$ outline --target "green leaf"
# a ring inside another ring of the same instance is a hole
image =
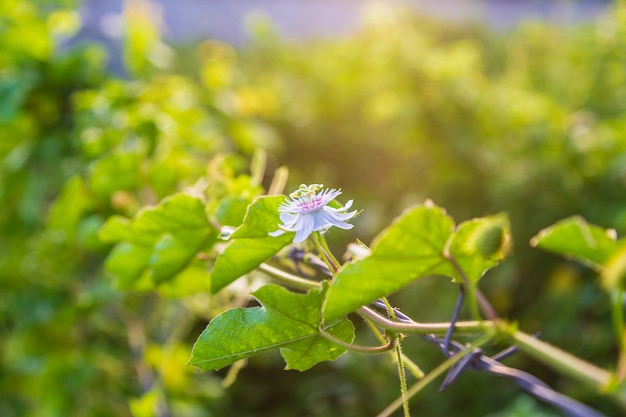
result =
[[[135,189],[139,186],[140,180],[141,166],[142,156],[138,153],[127,152],[129,153],[113,153],[102,158],[92,164],[89,183],[91,190],[97,195],[103,198],[107,198],[116,191],[121,190],[130,190]]]
[[[76,236],[77,228],[85,213],[89,211],[91,204],[88,192],[83,181],[80,176],[73,176],[68,180],[56,201],[53,204],[50,209],[47,220],[48,228],[63,231],[65,239],[68,243],[74,243]]]
[[[185,233],[180,233],[176,236],[168,233],[162,235],[155,244],[150,258],[148,264],[154,282],[157,283],[167,280],[183,269],[198,252],[206,237],[205,231],[201,230],[197,232],[193,231]]]
[[[334,360],[345,352],[344,348],[329,342],[318,333],[319,313],[327,285],[322,288],[310,290],[307,294],[298,294],[290,292],[280,286],[271,284],[261,288],[253,294],[260,303],[261,307],[231,309],[213,319],[200,336],[194,346],[189,364],[197,366],[204,371],[220,369],[237,361],[267,351],[279,348],[287,365],[287,369],[305,370],[322,361]],[[352,324],[347,319],[341,319],[325,329],[335,337],[350,344],[355,336]]]
[[[442,254],[454,227],[454,222],[441,208],[434,206],[431,202],[408,210],[374,240],[371,255],[364,259],[353,262],[345,266],[334,279],[329,291],[324,312],[326,319],[332,319],[340,317],[399,289],[415,279],[434,274],[453,274],[452,268]]]
[[[278,237],[250,238],[237,239],[231,242],[217,259],[212,272],[211,289],[214,294],[240,277],[252,271],[287,245],[292,242],[293,236],[283,235]]]
[[[489,269],[496,265],[505,255],[510,236],[508,219],[502,214],[494,216],[476,219],[462,223],[455,229],[453,220],[439,207],[428,203],[410,209],[397,219],[373,241],[371,256],[347,264],[335,278],[330,288],[324,314],[327,319],[334,319],[346,314],[400,289],[415,279],[433,275],[441,275],[450,277],[456,282],[464,282],[449,258],[452,256],[471,282],[476,282]],[[486,256],[477,251],[472,244],[478,234],[495,226],[502,227],[502,242],[493,252]]]
[[[289,233],[276,237],[272,237],[268,234],[278,229],[279,217],[278,206],[285,198],[281,196],[264,196],[256,199],[248,208],[242,225],[234,231],[230,238],[233,240],[225,249],[223,253],[217,258],[212,274],[211,287],[213,293],[217,292],[241,276],[255,269],[262,263],[293,241],[294,233]]]
[[[105,262],[105,268],[114,275],[117,284],[120,289],[132,289],[133,283],[139,279],[142,273],[148,264],[151,253],[151,247],[129,242],[123,242],[115,246]]]
[[[615,231],[611,229],[605,229],[588,223],[581,216],[572,216],[544,229],[531,239],[531,245],[575,259],[596,270],[600,270],[609,260],[621,245],[616,239]]]
[[[222,225],[235,226],[242,224],[244,218],[249,204],[250,204],[250,199],[245,197],[226,197],[221,200],[215,211],[216,220]]]
[[[469,280],[471,282],[476,282],[490,269],[495,266],[504,258],[509,247],[511,238],[510,233],[510,225],[507,217],[503,214],[474,219],[462,223],[457,227],[451,239],[448,247],[448,251],[454,258]],[[487,242],[487,246],[492,243],[496,245],[490,253],[485,253],[481,249],[480,244],[485,245],[484,239],[492,230],[501,231],[501,242]],[[463,282],[457,270],[453,270],[450,274],[455,282]]]
[[[147,241],[152,241],[162,235],[165,230],[172,231],[174,234],[205,229],[209,227],[204,205],[199,199],[185,194],[176,194],[163,200],[159,206],[145,210],[139,212],[136,219],[132,224],[132,229],[136,236]]]
[[[12,76],[8,70],[5,70],[0,78],[0,95],[3,99],[0,102],[0,123],[7,123],[16,117],[27,95],[28,91],[32,88],[34,83],[28,73],[24,74],[14,74],[17,76]]]
[[[157,289],[160,294],[166,297],[173,298],[181,298],[200,293],[206,293],[210,291],[210,277],[205,262],[197,261],[192,261],[187,268],[175,275],[173,279],[163,282]]]
[[[249,205],[242,225],[234,231],[231,237],[232,239],[245,238],[250,238],[267,237],[269,233],[278,230],[278,225],[280,222],[278,208],[281,202],[285,200],[285,196],[263,196],[257,198],[253,203]],[[293,238],[294,234],[288,234]]]
[[[107,241],[118,241],[106,262],[105,267],[117,278],[119,286],[126,289],[140,287],[145,288],[146,280],[156,285],[171,279],[186,268],[200,250],[216,237],[216,232],[208,223],[203,202],[198,199],[185,194],[177,194],[163,200],[157,207],[142,210],[130,224],[122,218],[116,217],[108,220],[100,231],[100,237]]]
[[[107,220],[98,231],[98,236],[101,241],[105,243],[115,243],[124,240],[128,240],[133,236],[130,227],[130,222],[127,218],[118,215],[114,215]]]

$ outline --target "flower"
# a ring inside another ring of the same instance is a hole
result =
[[[287,232],[296,232],[294,242],[298,243],[307,239],[312,232],[319,231],[324,232],[333,226],[343,229],[351,229],[354,225],[344,222],[356,215],[357,211],[347,212],[352,204],[352,200],[348,201],[346,205],[337,209],[328,206],[328,204],[341,194],[341,190],[331,189],[323,189],[323,184],[301,185],[298,190],[290,194],[288,199],[279,205],[280,219],[283,224],[279,226],[279,230],[268,234],[272,236],[279,236]]]

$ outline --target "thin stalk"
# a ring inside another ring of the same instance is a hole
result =
[[[509,333],[521,350],[563,374],[568,375],[578,380],[593,386],[599,391],[603,391],[609,386],[612,381],[612,375],[607,371],[597,367],[543,341],[537,339],[529,335],[519,331]]]
[[[475,320],[483,320],[479,312],[477,300],[476,295],[476,287],[474,283],[469,283],[466,285],[467,291],[467,296],[469,303],[471,317]]]
[[[403,400],[403,409],[404,417],[410,417],[409,404],[407,394],[407,386],[406,375],[403,360],[403,355],[401,347],[401,334],[397,333],[394,335],[395,341],[395,351],[396,359],[395,361],[397,365],[400,382],[400,386],[401,396]],[[393,308],[386,297],[382,296],[382,300],[390,317],[394,321],[398,321],[397,317]]]
[[[487,304],[483,310],[487,309],[493,311],[493,309],[485,297],[481,297],[479,301],[476,297],[476,293],[477,289],[475,283],[471,282],[459,264],[454,258],[451,254],[447,254],[446,258],[452,265],[460,275],[464,285],[467,290],[467,297],[469,304],[470,309],[470,313],[474,320],[480,320],[482,319],[478,310],[478,302],[480,301],[481,304]]]
[[[403,409],[404,417],[410,417],[409,404],[408,399],[407,388],[407,384],[405,370],[402,358],[403,356],[401,346],[400,335],[395,335],[395,352],[397,360],[397,365],[400,382],[401,396],[403,403]]]
[[[385,305],[388,313],[390,317],[393,321],[398,321],[397,317],[393,308],[389,302],[387,298],[388,297],[382,296],[381,299]]]
[[[420,379],[424,377],[424,373],[419,366],[403,353],[402,354],[402,360],[404,365],[406,369],[408,369],[415,378]],[[385,338],[371,320],[363,317],[364,321],[378,340],[382,343],[385,343]],[[396,361],[396,354],[390,351],[390,355],[393,360]]]
[[[322,282],[318,282],[302,278],[292,274],[286,272],[265,263],[262,263],[259,267],[260,270],[267,273],[271,275],[274,280],[287,286],[298,289],[307,290],[314,288],[318,288]]]
[[[500,319],[498,315],[493,307],[486,298],[477,286],[475,284],[475,294],[478,304],[486,318],[492,321],[497,321]]]
[[[618,344],[622,349],[623,347],[622,339],[624,331],[624,290],[619,289],[611,293],[611,309],[613,325]]]
[[[611,294],[611,309],[613,326],[619,349],[619,354],[616,373],[617,382],[622,382],[626,377],[626,332],[624,322],[624,290],[618,289]]]
[[[623,332],[621,343],[621,348],[616,371],[616,376],[618,384],[623,382],[626,378],[626,331]]]
[[[319,235],[321,245],[324,250],[326,254],[332,262],[338,268],[333,272],[336,273],[341,269],[341,264],[336,258],[331,251],[326,239],[324,235],[320,232]]]
[[[410,398],[417,394],[429,384],[448,370],[454,365],[475,349],[487,343],[491,340],[491,335],[484,335],[465,349],[447,359],[430,372],[407,391],[407,398]],[[376,417],[388,417],[403,405],[403,398],[401,397],[397,399],[381,412]]]
[[[312,237],[317,250],[324,261],[333,275],[339,271],[340,265],[328,248],[326,240],[320,232],[313,232]]]

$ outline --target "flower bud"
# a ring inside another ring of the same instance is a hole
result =
[[[506,246],[506,240],[505,231],[502,225],[498,223],[494,224],[490,224],[479,227],[475,230],[471,239],[470,240],[470,248],[485,257],[489,257],[493,256],[499,252],[505,250]]]

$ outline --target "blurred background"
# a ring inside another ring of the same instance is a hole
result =
[[[279,355],[267,354],[250,360],[231,385],[229,370],[203,374],[185,366],[193,343],[210,318],[239,301],[237,293],[208,297],[206,284],[175,284],[148,291],[117,289],[102,267],[110,247],[98,239],[97,230],[113,214],[131,217],[140,209],[209,176],[215,194],[237,196],[252,192],[241,184],[255,149],[267,151],[266,187],[278,166],[289,166],[288,191],[304,181],[339,188],[363,211],[350,232],[328,233],[338,255],[356,237],[367,243],[408,206],[431,198],[459,221],[503,211],[510,215],[515,246],[511,258],[483,278],[482,287],[500,314],[518,322],[521,328],[602,367],[613,368],[618,346],[612,336],[608,298],[590,270],[529,247],[529,241],[538,231],[567,216],[579,213],[591,222],[626,235],[626,6],[609,1],[355,1],[142,1],[4,0],[0,5],[0,285],[0,416],[372,416],[399,395],[395,366],[382,357],[351,354],[303,373],[284,371]],[[442,416],[554,416],[553,411],[491,375],[467,374],[441,394],[435,384],[411,402],[415,414]],[[391,299],[417,321],[449,320],[457,292],[447,280],[434,277],[413,284]],[[518,354],[506,363],[532,372],[559,391],[588,403],[610,415],[621,415],[614,403]],[[405,352],[427,371],[443,360],[432,346],[409,338]]]

